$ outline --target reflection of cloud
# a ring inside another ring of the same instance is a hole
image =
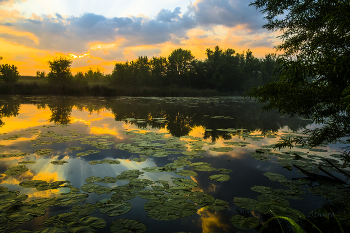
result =
[[[231,227],[230,225],[223,223],[222,222],[220,218],[219,220],[219,215],[214,212],[210,211],[206,208],[205,207],[198,210],[197,213],[201,217],[200,221],[202,222],[202,232],[204,233],[208,233],[213,232],[218,230],[215,229],[219,228],[224,232],[229,232],[229,230]]]
[[[216,188],[216,185],[213,183],[209,183],[211,184],[205,184],[206,193],[207,192],[215,192]],[[195,191],[204,192],[204,191],[201,187],[200,189],[200,184],[197,180],[195,176],[191,176],[191,179],[199,185],[197,186],[192,188],[194,192]]]
[[[105,126],[105,127],[101,128],[103,127],[91,127],[90,130],[90,134],[104,134],[115,135],[119,135],[119,134],[116,129],[117,128],[113,128],[111,129]]]

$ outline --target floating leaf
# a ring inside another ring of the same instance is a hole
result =
[[[192,180],[187,179],[183,178],[171,178],[173,179],[173,183],[176,185],[177,185],[190,188],[193,187],[197,187],[197,183]]]
[[[79,150],[83,150],[86,148],[82,147],[70,147],[66,149],[69,150],[73,150],[71,151]]]
[[[95,183],[96,182],[97,183],[101,181],[103,179],[101,178],[96,176],[92,176],[85,179],[87,180],[84,180],[88,183]]]
[[[76,154],[77,157],[90,155],[91,154],[98,153],[101,151],[97,150],[87,150],[89,151],[81,152]]]
[[[138,158],[133,158],[133,161],[136,162],[141,163],[147,160],[146,158],[142,157]]]
[[[160,195],[161,196],[165,194],[164,193],[160,191],[152,190],[143,190],[145,191],[140,191],[136,194],[140,197],[146,199],[158,199]]]
[[[3,158],[18,157],[23,157],[31,154],[29,153],[11,153],[9,154],[0,154],[0,159]]]
[[[103,203],[101,201],[99,202],[103,204],[102,205],[100,204],[97,205],[101,212],[103,213],[107,213],[108,216],[118,216],[127,213],[132,208],[131,203],[127,202],[121,202],[117,201],[117,202],[107,200],[109,201],[107,201]]]
[[[15,166],[9,167],[4,173],[8,176],[13,176],[18,175],[24,173],[29,170],[25,165],[17,165]]]
[[[85,200],[88,196],[88,194],[73,193],[69,193],[67,194],[61,194],[61,195],[54,198],[54,205],[63,206],[67,206],[71,205],[76,204]]]
[[[116,178],[108,176],[106,176],[99,182],[106,183],[114,183],[118,180]]]
[[[110,228],[111,232],[116,233],[131,233],[133,232],[142,233],[146,231],[146,226],[142,223],[136,220],[128,219],[118,219],[114,221],[113,221]]]
[[[64,228],[65,227],[69,224],[78,220],[79,219],[79,215],[75,212],[71,212],[67,213],[62,213],[51,217],[47,219],[44,223],[44,225],[52,225],[52,224],[56,226],[56,227],[60,227]]]
[[[214,180],[218,182],[221,182],[229,180],[230,178],[228,175],[224,174],[217,174],[215,175],[211,175],[209,178],[209,179]]]
[[[41,156],[50,154],[51,153],[55,150],[52,149],[39,149],[35,151],[36,154]]]
[[[139,177],[139,175],[143,174],[145,172],[140,171],[135,169],[136,170],[128,170],[121,173],[121,174],[116,177],[119,180],[126,180],[135,179]]]
[[[235,204],[240,207],[246,209],[246,210],[257,211],[257,207],[260,202],[254,199],[247,198],[243,198],[235,197],[234,200]]]
[[[223,210],[227,208],[228,208],[228,202],[224,201],[225,200],[215,199],[213,203],[209,206],[209,209],[214,211]]]
[[[260,223],[258,219],[251,217],[249,217],[247,218],[241,215],[234,215],[230,220],[233,225],[237,228],[242,230],[246,230],[254,228],[256,228],[259,224]]]
[[[182,170],[175,172],[175,173],[182,176],[195,176],[199,175],[195,172],[190,170]]]
[[[137,194],[135,193],[133,193],[129,191],[123,190],[125,191],[121,190],[120,190],[118,191],[111,196],[111,200],[117,202],[121,202],[130,200],[136,197]],[[113,191],[116,191],[116,189],[113,189]]]
[[[214,200],[214,197],[208,194],[201,192],[192,192],[189,196],[190,200],[196,203],[198,205],[196,206],[203,207],[212,204]]]
[[[86,203],[84,206],[78,205],[73,206],[72,208],[72,212],[76,212],[80,215],[82,216],[86,216],[92,214],[95,210],[96,209],[95,205],[94,205],[90,203]]]
[[[24,161],[18,162],[18,164],[34,164],[37,162],[35,161],[28,160]]]
[[[228,152],[233,150],[233,148],[231,147],[210,147],[209,150],[217,152]]]
[[[220,168],[216,170],[219,171],[221,173],[230,173],[233,171],[230,169]]]
[[[68,161],[60,160],[58,161],[51,161],[51,164],[56,165],[63,165],[64,163],[68,163]]]
[[[81,191],[82,190],[86,192],[92,193],[93,192],[99,195],[104,193],[109,194],[107,193],[111,193],[112,190],[110,188],[106,187],[96,184],[85,184],[81,187]]]
[[[271,187],[259,186],[254,186],[250,188],[252,189],[251,190],[261,193],[270,194],[272,193],[272,189]]]
[[[268,172],[263,174],[263,175],[267,177],[272,181],[284,182],[288,180],[283,176],[283,175],[275,173]]]
[[[106,226],[106,222],[104,219],[97,217],[86,216],[86,217],[81,218],[77,221],[71,223],[66,227],[68,228],[70,232],[95,232],[95,230],[91,228],[103,228]]]

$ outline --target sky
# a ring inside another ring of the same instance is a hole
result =
[[[162,56],[168,57],[174,49],[180,48],[190,50],[196,59],[204,60],[207,47],[213,50],[216,45],[223,49],[232,48],[239,54],[250,49],[255,57],[262,58],[265,54],[275,52],[274,46],[280,43],[277,32],[269,31],[261,27],[267,22],[262,13],[253,6],[249,6],[250,0],[155,0],[149,1],[139,0],[0,0],[0,54],[3,58],[0,64],[12,64],[18,67],[19,75],[36,75],[36,71],[49,71],[48,61],[52,61],[61,56],[73,59],[71,70],[73,74],[80,71],[84,72],[90,69],[97,69],[106,74],[111,73],[116,62],[122,62],[134,60],[139,56],[157,57]]]

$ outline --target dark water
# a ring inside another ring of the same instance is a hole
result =
[[[271,146],[284,137],[298,136],[305,127],[313,127],[310,120],[281,116],[276,112],[262,112],[259,105],[249,100],[237,97],[199,98],[103,98],[24,97],[0,97],[0,178],[2,201],[0,205],[1,215],[1,230],[8,232],[15,229],[53,231],[60,227],[59,231],[110,232],[110,226],[116,219],[132,219],[143,223],[148,232],[235,232],[244,230],[231,223],[230,219],[235,215],[240,215],[247,219],[255,218],[258,223],[243,228],[253,228],[246,232],[257,232],[263,223],[273,216],[269,210],[274,210],[276,215],[290,217],[310,233],[315,230],[307,220],[311,221],[324,232],[341,232],[335,216],[341,220],[349,211],[346,201],[348,189],[321,179],[300,181],[296,178],[306,177],[292,165],[297,164],[313,174],[326,175],[319,170],[320,166],[341,179],[347,180],[326,162],[325,157],[340,166],[339,151],[340,144],[319,147],[319,151],[302,148],[271,150]],[[74,213],[74,206],[92,203],[97,208],[87,216],[97,217],[105,220],[106,226],[102,229],[92,223],[82,223],[84,215],[80,213],[68,220],[64,218],[49,223],[45,221],[51,217],[64,213]],[[141,190],[155,190],[154,185],[161,187],[159,180],[164,181],[171,187],[181,186],[181,191],[165,189],[153,200],[141,198]],[[264,232],[293,231],[288,222],[281,221],[281,227],[275,219]],[[28,164],[22,164],[27,170],[13,174],[9,171],[21,161],[35,161]],[[142,175],[122,179],[121,172],[138,169]],[[153,181],[137,188],[128,185],[135,179],[147,179]],[[235,197],[253,199],[260,202],[250,206],[239,202]],[[206,203],[191,198],[194,194],[207,196]],[[193,171],[198,175],[186,176],[175,173],[183,170]],[[44,182],[47,186],[41,188],[27,182],[34,180]],[[122,193],[132,198],[128,200],[111,197],[116,193]],[[101,178],[90,187],[86,179],[93,176]],[[278,191],[258,191],[254,186],[266,186]],[[175,178],[190,180],[190,184],[179,185]],[[145,169],[151,167],[163,167],[163,172],[155,172]],[[225,181],[212,180],[215,174],[229,179]],[[47,206],[40,204],[30,205],[35,200],[46,200]],[[294,210],[299,211],[305,215],[301,217],[290,214]],[[48,186],[58,181],[67,181],[56,187]],[[119,160],[118,164],[107,163],[104,159]],[[216,199],[224,201],[221,207],[214,205]],[[74,201],[73,195],[84,196],[81,200]],[[116,208],[118,204],[128,205],[124,210]],[[61,165],[54,165],[52,161],[67,161]],[[171,194],[185,199],[176,202]],[[24,208],[41,210],[40,215]],[[146,209],[152,201],[155,207]],[[67,149],[73,147],[84,147],[77,150]],[[214,148],[223,149],[227,152],[219,152]],[[92,149],[92,154],[81,154]],[[52,149],[46,153],[39,149]],[[199,162],[206,162],[206,166],[200,166]],[[107,181],[107,176],[117,180]],[[18,195],[28,195],[20,200]],[[99,161],[94,166],[90,161]],[[67,199],[59,201],[65,194]],[[22,219],[15,214],[28,217]],[[254,152],[262,148],[266,151]],[[285,176],[275,177],[275,173]],[[325,195],[332,190],[333,195]],[[100,192],[101,187],[108,187]]]

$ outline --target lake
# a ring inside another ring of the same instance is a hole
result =
[[[0,231],[35,232],[208,232],[258,232],[264,222],[276,215],[285,217],[296,222],[308,232],[318,232],[309,221],[316,225],[323,232],[341,232],[340,225],[345,232],[350,229],[349,185],[340,181],[346,181],[346,177],[331,165],[326,159],[340,168],[342,163],[339,148],[344,147],[346,141],[314,148],[298,147],[273,150],[273,145],[281,139],[301,135],[302,129],[318,127],[309,120],[279,115],[276,111],[262,112],[261,105],[241,97],[183,98],[177,97],[159,98],[126,97],[112,98],[84,97],[80,98],[66,97],[1,96],[0,101]],[[262,232],[294,232],[286,220],[272,220]]]

